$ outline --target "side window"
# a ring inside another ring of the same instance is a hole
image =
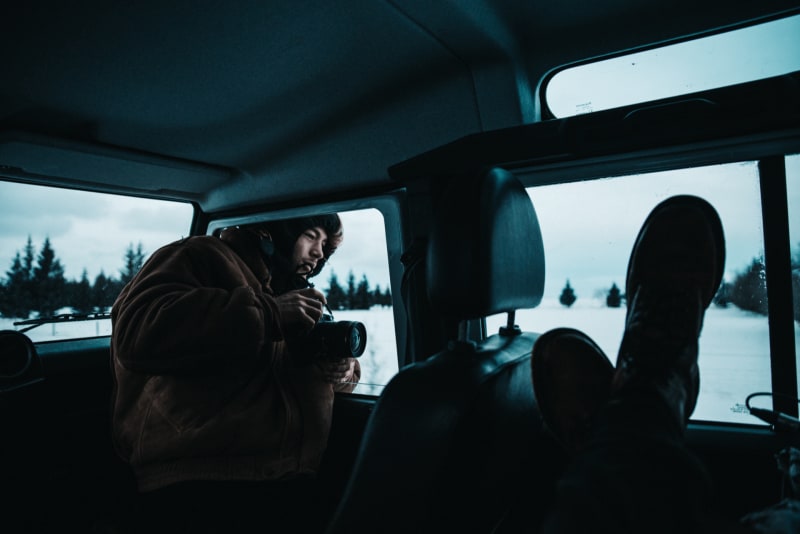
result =
[[[383,214],[379,209],[370,208],[348,211],[337,210],[343,229],[343,239],[319,273],[308,280],[326,296],[330,314],[336,323],[357,322],[363,325],[367,337],[363,352],[359,357],[361,377],[353,393],[377,396],[398,370],[398,355],[387,243],[387,229]],[[285,239],[298,231],[298,219],[331,212],[326,210],[318,213],[272,213],[268,216],[252,215],[236,218],[214,220],[209,227],[208,232],[213,235],[227,227],[265,224],[267,232],[276,232]],[[348,328],[343,324],[331,329],[328,325],[323,328],[337,332],[337,350],[348,352],[344,333],[361,333],[359,327]],[[319,338],[319,332],[312,337]]]
[[[797,361],[797,371],[798,383],[800,383],[800,155],[794,155],[786,158],[787,187],[788,205],[789,233],[791,248],[792,274],[792,283],[794,302],[793,310],[794,316],[795,350]]]
[[[194,210],[190,204],[5,182],[0,182],[0,217],[3,230],[0,242],[0,329],[23,330],[36,342],[103,336],[111,335],[111,324],[107,315],[118,293],[153,251],[167,243],[188,235]]]
[[[769,335],[764,270],[764,250],[758,168],[756,161],[731,164],[530,188],[529,192],[539,218],[545,247],[546,281],[544,300],[536,309],[517,311],[516,320],[524,330],[542,332],[562,325],[577,328],[592,336],[614,363],[624,330],[626,269],[633,242],[648,213],[661,200],[677,194],[691,194],[705,198],[718,210],[725,229],[727,253],[723,286],[706,314],[700,341],[701,390],[693,419],[747,423],[761,423],[744,406],[747,394],[771,390]],[[486,320],[490,332],[496,332],[505,317],[494,316]]]
[[[357,321],[364,324],[367,334],[367,341],[364,353],[360,358],[362,374],[359,384],[354,393],[377,395],[398,371],[398,360],[384,220],[381,212],[375,209],[339,212],[344,229],[344,240],[321,274],[316,286],[325,293],[336,321]]]

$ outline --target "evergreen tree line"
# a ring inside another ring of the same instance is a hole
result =
[[[754,312],[767,316],[768,310],[765,265],[763,257],[752,258],[750,265],[742,271],[738,273],[732,282],[723,281],[713,301],[717,306],[726,307],[731,304],[743,310]],[[793,314],[796,321],[800,322],[800,249],[793,255],[791,264],[792,270]],[[625,297],[614,282],[606,295],[606,303],[608,307],[620,307]],[[560,303],[567,307],[572,306],[578,298],[568,279],[559,297]]]
[[[135,248],[131,242],[123,257],[123,265],[118,277],[107,275],[102,271],[90,282],[85,268],[79,280],[68,280],[64,274],[64,267],[58,258],[48,236],[37,254],[30,235],[22,251],[17,251],[4,280],[0,280],[0,316],[27,319],[32,313],[39,317],[54,316],[58,310],[68,307],[75,313],[103,313],[108,311],[123,288],[141,268],[147,256],[140,242]],[[392,306],[390,288],[384,291],[378,286],[372,289],[365,274],[357,283],[356,278],[351,270],[345,288],[341,286],[335,273],[331,273],[327,298],[331,310],[356,309],[367,309],[375,305]]]
[[[32,312],[41,317],[52,315],[62,308],[70,306],[75,313],[105,312],[111,307],[118,294],[144,264],[145,256],[141,242],[136,248],[131,242],[123,255],[123,265],[118,278],[106,275],[102,270],[91,283],[84,268],[80,280],[66,280],[64,269],[47,236],[37,255],[30,235],[24,249],[17,252],[4,281],[0,282],[0,315],[15,318],[28,318]],[[724,307],[732,304],[741,309],[767,315],[766,277],[763,257],[755,257],[745,270],[737,274],[733,282],[723,282],[714,300],[716,305]],[[328,305],[333,310],[368,309],[375,305],[392,306],[391,289],[371,288],[366,275],[362,275],[358,283],[351,269],[345,288],[341,285],[335,272],[331,272],[327,294]],[[794,311],[794,319],[800,322],[800,251],[792,256],[792,280]],[[568,279],[559,297],[560,304],[570,308],[577,300],[577,296]],[[606,295],[607,307],[620,307],[625,297],[613,282]]]
[[[723,307],[732,304],[741,309],[764,315],[768,314],[768,307],[765,264],[763,257],[757,257],[752,260],[750,264],[743,272],[739,273],[732,283],[723,283],[720,288],[715,298],[715,303]],[[793,312],[794,320],[800,322],[800,251],[792,257],[792,280]]]
[[[332,270],[328,281],[329,285],[326,295],[328,306],[331,310],[362,309],[368,309],[375,305],[386,306],[392,306],[392,297],[389,287],[382,291],[379,285],[372,289],[366,275],[362,275],[358,283],[352,269],[348,275],[346,288],[341,285],[335,272]]]
[[[131,280],[144,263],[145,255],[141,242],[135,249],[131,242],[124,255],[124,264],[117,278],[110,276],[101,271],[91,283],[85,268],[79,280],[68,280],[64,274],[64,267],[54,251],[48,236],[37,255],[36,252],[30,235],[22,252],[17,251],[4,280],[0,282],[0,316],[26,319],[33,313],[41,317],[54,315],[59,309],[70,307],[74,313],[102,313],[108,311],[119,293],[127,282]]]

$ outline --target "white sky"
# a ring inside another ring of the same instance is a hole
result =
[[[3,230],[0,236],[0,271],[4,278],[18,250],[22,256],[29,234],[37,256],[47,236],[69,279],[79,279],[85,267],[91,282],[102,271],[117,278],[124,263],[124,253],[132,242],[135,248],[141,242],[146,253],[150,253],[160,246],[189,234],[192,213],[190,205],[179,203],[166,203],[136,198],[0,182],[0,226]]]
[[[748,267],[753,258],[763,255],[763,245],[760,196],[755,161],[627,177],[534,188],[530,193],[541,227],[545,249],[546,277],[545,296],[558,296],[568,279],[580,298],[594,296],[598,290],[607,290],[614,282],[623,292],[628,259],[636,235],[649,212],[661,200],[677,194],[693,194],[706,199],[717,209],[724,227],[727,252],[725,277],[729,281]],[[787,178],[790,214],[790,237],[794,253],[800,253],[800,156],[787,157]]]
[[[161,246],[188,235],[192,215],[191,206],[186,204],[33,186],[0,181],[0,267],[0,275],[4,280],[17,251],[22,255],[29,234],[37,257],[47,236],[69,279],[80,279],[84,267],[91,282],[100,272],[117,277],[124,263],[124,254],[131,242],[135,248],[141,242],[145,253],[149,255]],[[351,267],[358,281],[364,273],[373,288],[377,283],[385,290],[389,280],[383,219],[377,210],[341,213],[345,230],[345,239],[326,268],[315,280],[316,285],[326,287],[331,270],[335,271],[341,283],[345,284]]]
[[[344,230],[344,239],[342,243],[318,277],[312,280],[321,288],[327,288],[331,271],[335,272],[340,284],[345,288],[350,270],[352,270],[358,284],[362,274],[366,275],[372,289],[378,284],[384,292],[389,286],[389,269],[386,248],[386,231],[383,217],[377,209],[368,209],[351,212],[340,212],[340,216]]]

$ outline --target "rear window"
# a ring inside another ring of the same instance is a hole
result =
[[[190,204],[5,182],[0,182],[0,219],[3,232],[0,236],[0,328],[23,331],[35,342],[104,336],[111,335],[110,308],[123,286],[136,272],[149,255],[162,245],[189,235],[194,210]]]
[[[735,30],[619,56],[587,62],[565,68],[555,73],[544,86],[545,101],[554,117],[564,117],[681,95],[766,78],[800,70],[800,14]]]

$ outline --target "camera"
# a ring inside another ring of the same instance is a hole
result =
[[[366,327],[363,323],[355,321],[335,321],[332,314],[323,314],[319,321],[307,335],[293,338],[290,344],[292,352],[299,357],[312,358],[322,358],[334,360],[351,357],[358,358],[364,353],[367,339]]]

